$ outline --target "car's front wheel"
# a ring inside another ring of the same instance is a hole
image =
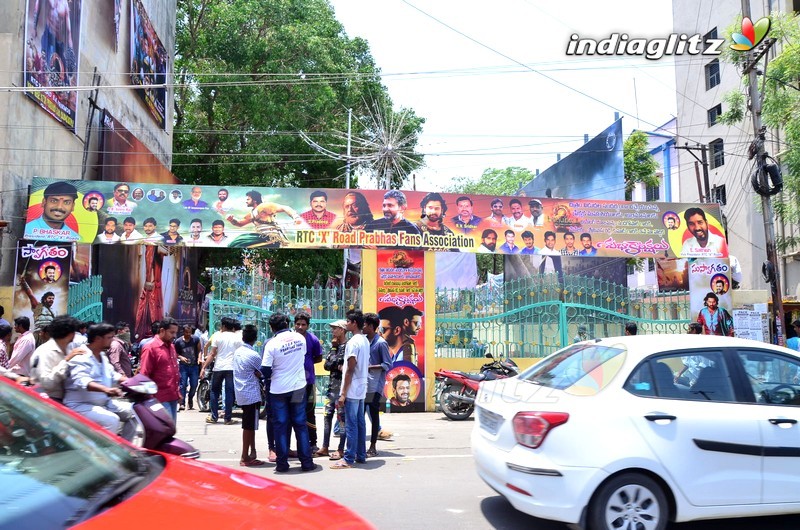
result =
[[[669,517],[669,509],[665,493],[659,484],[647,476],[636,473],[626,473],[613,478],[600,487],[591,502],[589,509],[588,526],[590,530],[665,530]]]

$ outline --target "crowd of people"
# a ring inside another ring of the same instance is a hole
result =
[[[57,316],[40,331],[38,346],[28,316],[14,319],[17,340],[9,351],[12,326],[0,316],[0,375],[36,386],[41,393],[130,441],[135,434],[136,426],[131,404],[119,398],[124,394],[118,385],[138,372],[157,384],[156,398],[177,422],[178,411],[194,409],[198,380],[210,372],[209,423],[238,424],[231,414],[235,403],[242,411],[242,449],[240,465],[248,467],[265,465],[258,457],[255,439],[262,407],[266,410],[269,462],[276,463],[276,472],[287,472],[290,457],[298,457],[303,471],[317,469],[313,457],[329,457],[333,469],[348,469],[378,454],[376,442],[392,435],[380,429],[380,412],[386,375],[392,362],[388,343],[380,336],[381,318],[376,314],[352,310],[345,319],[330,323],[333,339],[327,356],[319,339],[310,331],[311,315],[301,311],[294,316],[293,328],[289,316],[281,313],[270,315],[269,330],[260,330],[253,324],[242,325],[236,318],[222,317],[216,332],[210,335],[205,329],[179,325],[172,317],[153,324],[151,335],[132,348],[128,323],[82,322],[70,316]],[[323,362],[330,375],[324,414],[324,434],[319,448],[315,415],[315,364]],[[338,450],[330,450],[331,436],[340,427]],[[260,332],[270,335],[261,351],[255,350]],[[366,414],[371,422],[370,442],[367,448]],[[292,432],[296,449],[290,451]],[[139,350],[138,360],[131,352]]]

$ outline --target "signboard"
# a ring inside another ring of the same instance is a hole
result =
[[[387,373],[384,391],[392,411],[402,412],[425,411],[424,373],[425,368],[424,317],[424,266],[425,254],[421,251],[391,250],[378,250],[377,255],[377,304],[378,314],[381,320],[381,334],[388,344],[392,360],[392,369]]]
[[[131,80],[133,85],[142,87],[137,91],[160,127],[165,128],[166,102],[166,85],[169,56],[154,28],[140,0],[131,0],[131,24],[130,47]]]
[[[74,132],[76,125],[77,103],[77,92],[73,90],[60,90],[66,87],[74,87],[79,85],[79,65],[81,34],[81,22],[82,0],[73,0],[69,2],[58,2],[34,0],[28,0],[26,11],[24,44],[25,42],[25,58],[23,68],[24,87],[44,90],[25,91],[26,95],[32,99],[57,121]],[[51,88],[59,90],[45,90]]]
[[[764,342],[769,342],[769,319],[767,313],[758,311],[748,310],[734,310],[733,315],[735,334],[736,337],[744,338]]]
[[[402,248],[411,250],[582,257],[678,257],[683,252],[704,257],[727,257],[727,247],[721,233],[719,205],[713,204],[646,203],[563,199],[528,199],[524,205],[519,198],[431,193],[407,191],[198,186],[128,182],[68,181],[36,177],[32,183],[25,238],[58,242],[73,241],[96,244],[177,244],[202,247],[267,248]],[[97,211],[114,218],[117,227],[128,219],[130,231],[116,240],[112,235],[103,240]],[[45,195],[77,198],[70,204],[46,208]],[[492,216],[491,202],[501,200],[500,219]],[[680,228],[675,227],[674,218],[679,218]],[[60,210],[68,214],[62,220]],[[693,223],[686,222],[687,214]]]
[[[735,323],[731,314],[732,302],[730,293],[731,287],[731,270],[727,259],[697,259],[689,261],[690,307],[695,320],[704,326],[703,334],[734,336],[735,332]]]
[[[68,306],[68,293],[70,272],[71,244],[53,245],[22,240],[18,241],[13,309],[14,317],[27,316],[30,320],[32,330],[37,330],[51,321],[54,316],[66,314]]]

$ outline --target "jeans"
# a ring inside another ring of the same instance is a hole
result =
[[[199,370],[199,366],[197,365],[179,364],[180,376],[180,389],[181,403],[185,404],[187,399],[186,390],[187,379],[189,383],[188,404],[192,405],[198,384]]]
[[[380,420],[379,416],[382,394],[379,392],[372,392],[367,394],[367,396],[365,404],[370,418],[371,428],[371,436],[370,441],[371,445],[375,445],[378,439],[380,428]]]
[[[170,414],[173,420],[173,422],[177,423],[178,403],[177,399],[174,401],[162,402],[162,404],[165,408]]]
[[[275,436],[276,466],[276,471],[283,472],[289,470],[288,458],[291,430],[294,429],[297,445],[298,456],[303,470],[309,470],[315,467],[311,453],[306,423],[305,396],[305,386],[295,391],[282,394],[270,394]]]
[[[339,395],[338,393],[329,391],[326,395],[326,400],[324,410],[324,426],[323,441],[322,448],[330,448],[330,441],[334,419],[336,415],[336,406]],[[340,452],[343,452],[344,446],[346,439],[346,434],[343,433],[340,438],[338,448]]]
[[[232,410],[234,399],[234,391],[233,370],[222,370],[212,372],[211,386],[210,391],[210,402],[211,416],[214,420],[218,419],[219,405],[219,397],[222,390],[222,383],[225,382],[224,411],[224,421],[230,421],[232,418]]]
[[[306,416],[308,425],[307,426],[309,435],[310,446],[316,446],[318,441],[315,412],[316,404],[316,385],[313,383],[306,385]]]
[[[345,431],[347,436],[344,459],[347,463],[351,465],[355,462],[366,462],[366,423],[364,409],[365,399],[354,399],[346,398],[345,403]]]

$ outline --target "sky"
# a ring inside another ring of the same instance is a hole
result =
[[[622,116],[625,136],[633,129],[652,130],[670,120],[676,113],[674,66],[670,58],[651,61],[642,58],[567,56],[566,50],[571,34],[602,40],[615,31],[642,38],[667,37],[672,31],[671,0],[617,0],[613,2],[520,0],[477,1],[468,0],[329,0],[349,36],[366,38],[396,107],[409,107],[426,120],[417,150],[425,155],[426,166],[416,172],[416,189],[437,191],[457,177],[478,178],[486,168],[525,167],[533,172],[545,169],[583,144],[584,134],[594,136],[614,121],[615,108]]]

